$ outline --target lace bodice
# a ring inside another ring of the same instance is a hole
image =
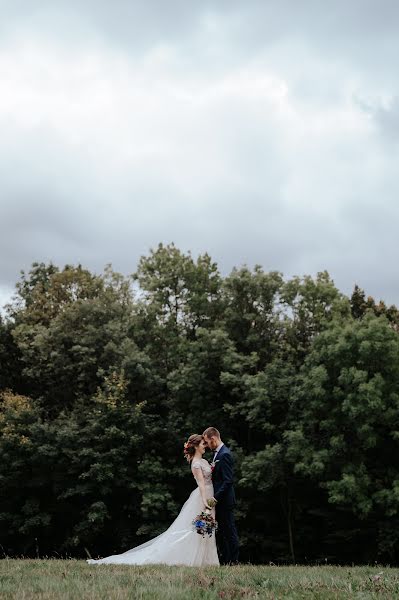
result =
[[[207,460],[203,459],[198,459],[200,460],[194,460],[192,464],[192,466],[194,477],[197,469],[201,469],[204,477],[205,483],[207,485],[211,485],[212,483],[212,470],[210,465]]]

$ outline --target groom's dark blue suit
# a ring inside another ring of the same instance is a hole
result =
[[[235,494],[233,484],[233,459],[230,451],[224,444],[216,456],[215,467],[212,475],[212,479],[214,490],[214,496],[217,501],[216,510],[216,519],[218,523],[218,529],[216,537],[220,560],[221,564],[233,564],[238,562],[239,544],[238,536],[235,524],[233,510],[236,503]]]

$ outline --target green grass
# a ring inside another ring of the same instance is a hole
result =
[[[0,563],[0,600],[55,600],[61,598],[77,600],[120,600],[131,599],[154,600],[182,600],[245,599],[254,598],[294,600],[301,599],[344,599],[399,598],[399,569],[369,566],[359,567],[340,567],[332,566],[312,567],[260,566],[242,565],[235,567],[218,567],[196,568],[157,566],[87,565],[85,561],[71,560],[32,560],[2,559]]]

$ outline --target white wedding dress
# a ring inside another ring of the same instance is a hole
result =
[[[206,535],[204,537],[196,532],[192,523],[193,519],[205,509],[198,485],[183,506],[178,516],[168,529],[163,533],[149,541],[123,553],[96,560],[92,559],[86,561],[90,564],[125,564],[136,565],[157,564],[194,566],[219,565],[219,561],[216,547],[215,534],[210,537]],[[204,477],[207,498],[213,497],[212,472],[209,464],[204,458],[193,462],[192,466],[194,470],[201,469]]]

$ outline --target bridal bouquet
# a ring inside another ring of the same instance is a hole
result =
[[[209,512],[204,511],[195,517],[192,523],[196,532],[204,537],[207,535],[211,537],[213,533],[217,531],[218,526],[216,521],[213,517]]]

